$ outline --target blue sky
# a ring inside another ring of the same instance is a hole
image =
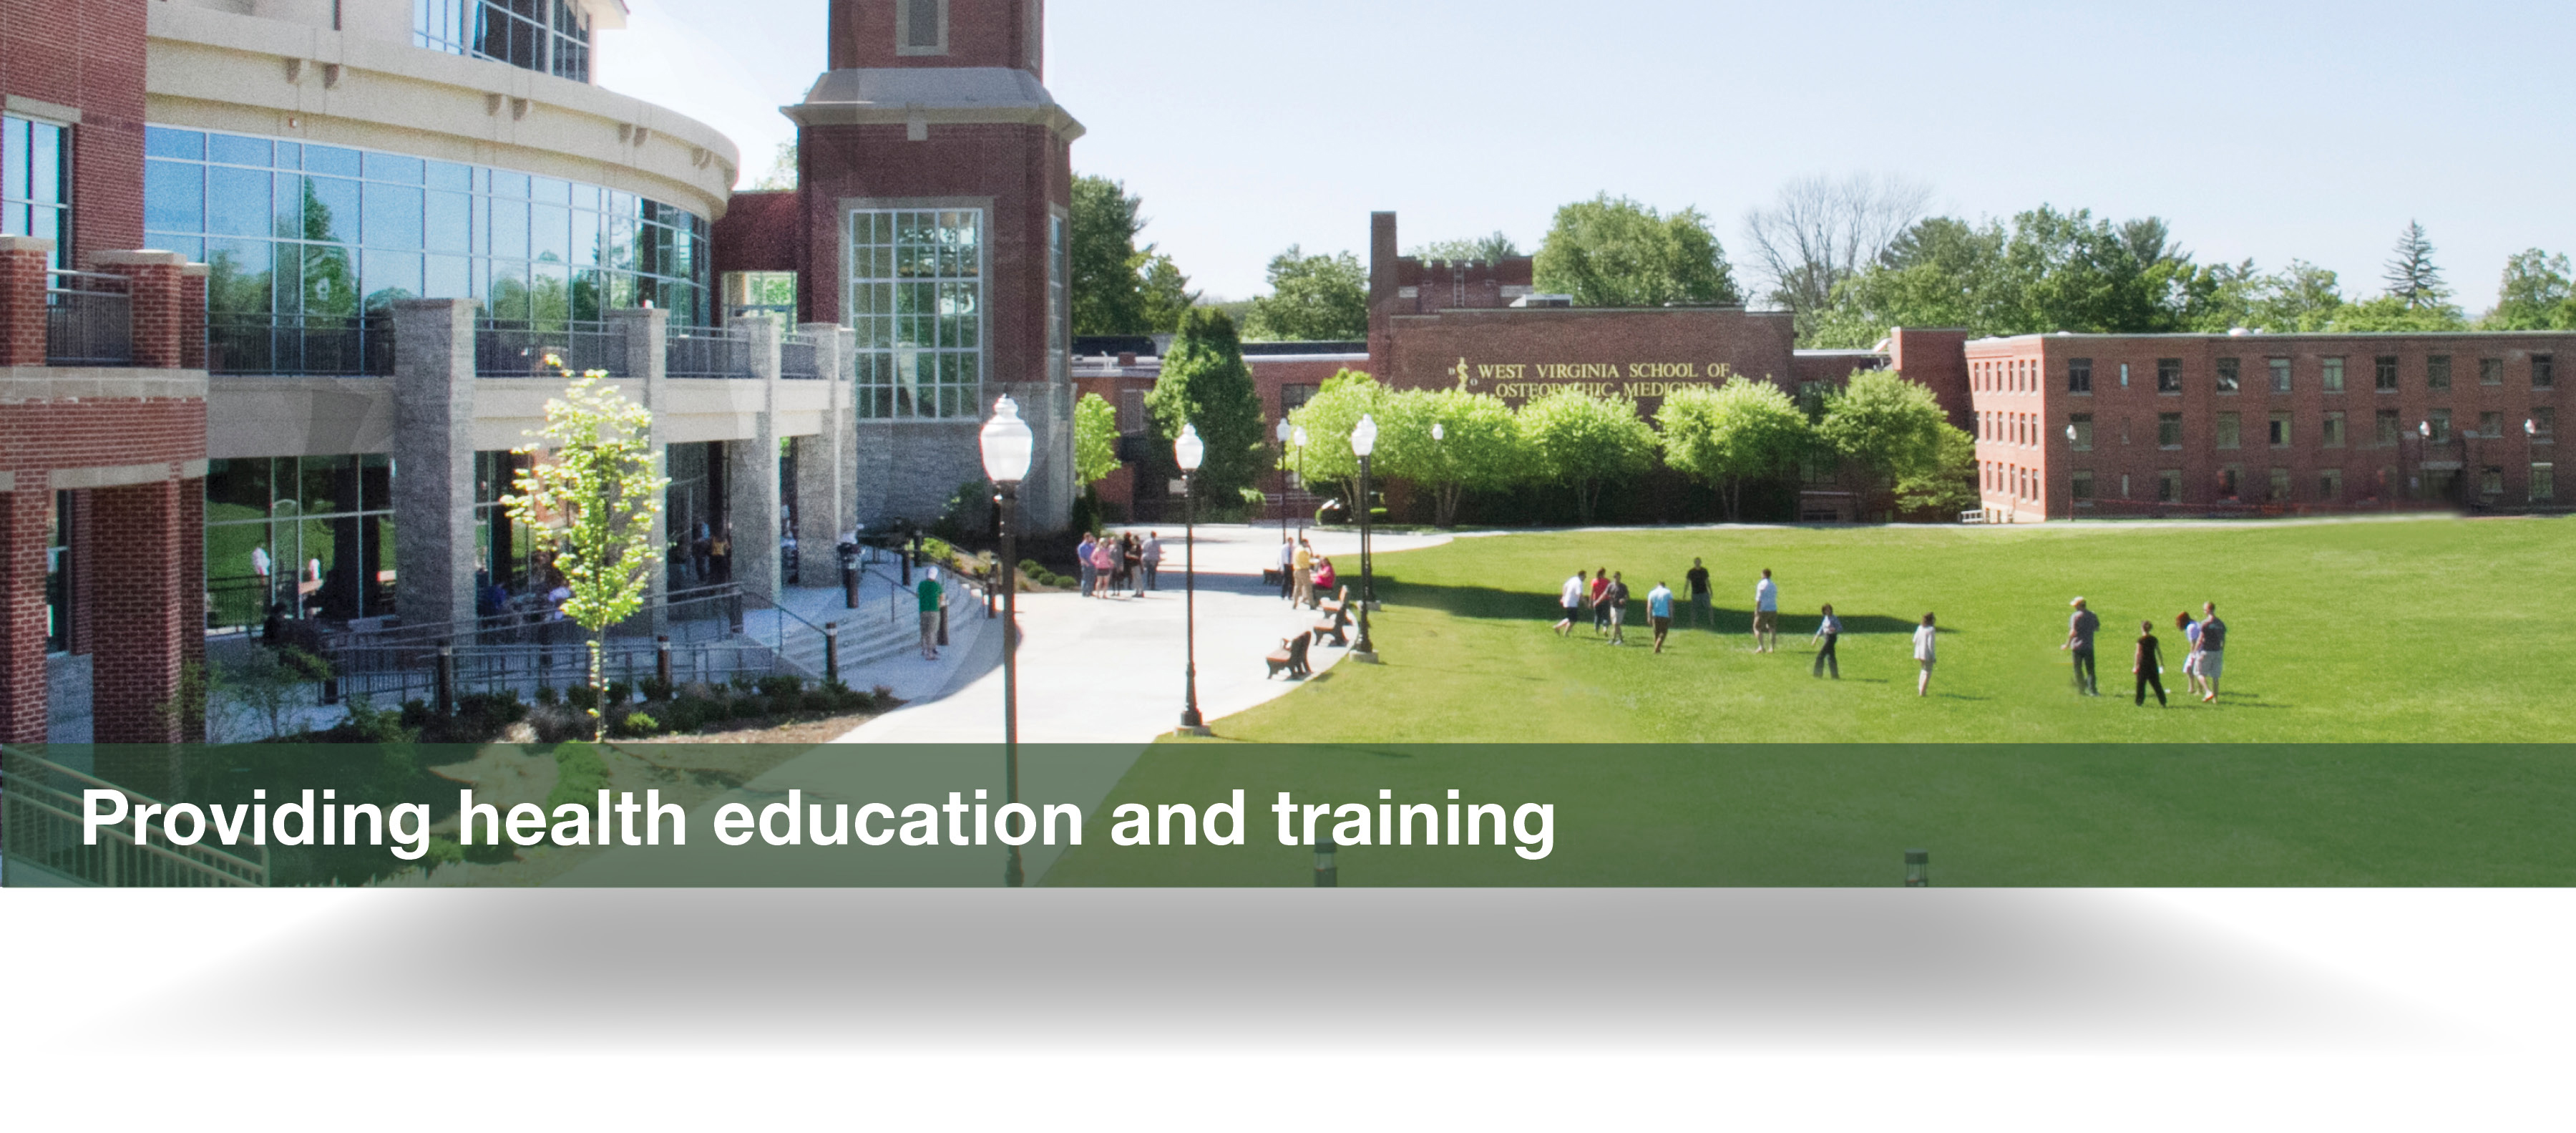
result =
[[[2410,218],[2425,223],[2448,278],[2472,314],[2491,304],[2504,257],[2529,246],[2576,252],[2576,90],[2563,49],[2576,32],[2576,4],[2473,2],[2050,4],[2024,2],[1411,0],[1055,0],[1050,5],[1049,88],[1090,130],[1074,149],[1077,170],[1120,178],[1145,198],[1152,239],[1214,296],[1260,294],[1266,260],[1288,245],[1365,253],[1369,211],[1398,210],[1405,244],[1502,230],[1533,250],[1557,205],[1605,190],[1667,209],[1701,207],[1732,254],[1740,250],[1742,217],[1794,175],[1891,171],[1929,183],[1942,212],[2003,216],[2044,202],[2118,217],[2161,214],[2202,262],[2251,258],[2268,270],[2296,255],[2341,272],[2348,292],[2374,293],[2390,245]],[[824,0],[631,0],[631,29],[604,36],[600,82],[701,119],[733,136],[755,174],[793,128],[774,108],[797,101],[824,64]]]

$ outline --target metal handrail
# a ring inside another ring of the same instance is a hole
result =
[[[691,333],[673,332],[666,341],[666,377],[691,379],[747,379],[754,376],[750,355],[751,342],[748,336],[729,331],[709,330]]]
[[[47,269],[46,304],[46,360],[52,366],[130,366],[134,362],[131,281],[115,274]],[[93,286],[53,286],[54,278],[74,283],[89,281]]]
[[[548,378],[560,376],[545,360],[551,356],[574,375],[601,370],[613,376],[625,376],[628,369],[624,334],[601,322],[577,322],[558,327],[538,328],[517,320],[477,320],[475,342],[476,375],[483,378],[531,377]]]
[[[160,805],[156,799],[18,750],[8,750],[4,758],[10,781],[0,795],[0,846],[12,858],[106,886],[265,887],[271,878],[267,847],[260,845],[257,861],[202,845],[184,847],[137,845],[128,827],[106,827],[98,844],[89,846],[76,831],[85,830],[85,805],[80,797],[39,779],[59,776],[81,788],[115,790],[126,798],[130,814],[136,805]]]

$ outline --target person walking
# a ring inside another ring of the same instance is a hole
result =
[[[1311,581],[1314,559],[1311,545],[1301,536],[1297,541],[1290,565],[1294,589],[1291,602],[1311,609],[1316,607],[1316,600]]]
[[[1608,633],[1610,610],[1606,603],[1611,573],[1605,565],[1594,574],[1589,595],[1596,637]]]
[[[1283,536],[1277,558],[1277,571],[1281,599],[1293,601],[1295,587],[1291,572],[1295,553],[1295,544],[1291,538]]]
[[[2204,602],[2200,639],[2201,663],[2200,672],[2206,691],[2202,698],[2204,703],[2213,703],[2218,699],[2220,679],[2223,673],[2224,651],[2228,627],[2215,613],[2214,602]]]
[[[1564,616],[1550,628],[1561,637],[1569,637],[1581,613],[1588,591],[1586,571],[1580,570],[1563,584],[1560,591],[1560,605]]]
[[[1913,655],[1919,664],[1918,687],[1918,697],[1928,696],[1928,683],[1936,662],[1936,631],[1934,614],[1926,612],[1913,636]]]
[[[2098,696],[2098,689],[2095,657],[2095,637],[2099,627],[2099,619],[2087,607],[2086,599],[2079,595],[2069,603],[2074,612],[2070,616],[2067,639],[2060,647],[2072,653],[2074,687],[2080,696]]]
[[[1141,550],[1141,560],[1144,572],[1144,588],[1150,590],[1158,590],[1157,577],[1159,566],[1164,556],[1164,549],[1159,540],[1159,532],[1149,532]]]
[[[266,544],[263,542],[254,546],[250,554],[251,568],[263,608],[273,602],[275,593],[272,575],[273,561]]]
[[[1624,645],[1624,621],[1625,609],[1630,597],[1630,591],[1620,573],[1613,572],[1611,584],[1605,593],[1610,630],[1609,644],[1616,646]]]
[[[2153,621],[2141,620],[2141,636],[2137,639],[2132,671],[2135,677],[2134,704],[2142,707],[2148,688],[2153,688],[2160,707],[2168,706],[2166,694],[2161,682],[2161,660],[2159,639],[2153,634]]]
[[[1652,631],[1654,654],[1663,653],[1672,618],[1673,592],[1660,580],[1647,596],[1648,609]]]
[[[1777,647],[1778,589],[1773,580],[1771,569],[1765,568],[1756,587],[1754,621],[1755,653],[1775,652]]]
[[[1110,597],[1117,588],[1117,573],[1122,560],[1117,539],[1113,536],[1105,536],[1095,544],[1093,551],[1093,562],[1099,596],[1103,598]]]
[[[943,589],[937,578],[935,568],[924,571],[917,585],[917,607],[919,619],[921,653],[925,660],[938,660],[937,644]]]
[[[1120,540],[1121,572],[1122,588],[1128,590],[1132,596],[1141,597],[1143,590],[1143,553],[1141,540],[1132,532],[1128,532]]]
[[[2203,679],[2200,675],[2202,657],[2200,648],[2201,624],[2193,620],[2187,610],[2176,614],[2175,626],[2186,643],[2187,652],[2183,670],[2186,678],[2185,695],[2198,696],[2205,691]]]
[[[1076,549],[1076,559],[1079,572],[1080,594],[1084,597],[1094,597],[1097,580],[1094,562],[1096,543],[1094,536],[1086,531]]]
[[[1822,606],[1820,622],[1812,640],[1819,645],[1810,675],[1823,678],[1829,670],[1833,679],[1839,680],[1837,644],[1843,626],[1835,615],[1831,603]]]
[[[1689,601],[1694,612],[1692,622],[1695,627],[1706,629],[1713,625],[1713,616],[1711,610],[1711,577],[1700,558],[1694,557],[1692,566],[1686,573],[1686,589]]]

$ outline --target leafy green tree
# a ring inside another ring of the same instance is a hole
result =
[[[1127,193],[1122,182],[1085,174],[1075,179],[1068,227],[1073,334],[1080,335],[1137,335],[1176,332],[1182,314],[1197,300],[1176,264],[1149,244],[1140,248],[1135,241],[1148,222],[1141,214],[1142,198]]]
[[[799,144],[792,140],[779,143],[769,170],[754,181],[750,187],[751,191],[792,191],[798,188],[800,176]]]
[[[1603,194],[1592,200],[1561,206],[1534,262],[1535,284],[1539,291],[1571,295],[1576,305],[1600,307],[1660,306],[1673,303],[1732,305],[1743,301],[1721,246],[1697,208],[1685,209],[1668,217],[1635,201]]]
[[[1195,482],[1203,498],[1234,499],[1251,489],[1264,466],[1265,428],[1262,406],[1232,321],[1220,312],[1194,308],[1186,314],[1164,360],[1161,376],[1145,400],[1162,442],[1157,451],[1169,451],[1168,443],[1179,435],[1184,423],[1193,425],[1205,446],[1205,458]]]
[[[1979,334],[2001,333],[2018,320],[2019,300],[2005,284],[2006,230],[1994,222],[1978,225],[1947,216],[1920,221],[1895,239],[1877,262],[1835,286],[1829,304],[1800,313],[1799,341],[1817,348],[1867,349],[1885,337],[1892,327],[1961,327]]]
[[[1350,436],[1362,416],[1374,416],[1381,425],[1381,446],[1388,443],[1386,438],[1390,393],[1368,373],[1344,369],[1325,381],[1311,399],[1290,414],[1292,425],[1305,430],[1307,442],[1303,449],[1288,453],[1289,466],[1298,470],[1307,484],[1333,485],[1333,496],[1347,501],[1356,494],[1357,460],[1350,446]]]
[[[651,571],[660,564],[651,527],[662,509],[669,478],[660,475],[649,441],[652,413],[605,383],[604,371],[590,371],[572,380],[561,397],[546,401],[546,426],[530,434],[541,440],[518,451],[543,454],[517,473],[515,491],[501,500],[512,520],[537,529],[554,544],[554,564],[571,592],[562,613],[588,631],[589,712],[595,740],[605,739],[602,637],[606,628],[634,614],[642,605]],[[547,364],[561,370],[561,360],[549,355]]]
[[[2383,278],[2387,285],[2387,295],[2400,301],[2409,309],[2430,310],[2447,306],[2451,292],[2433,261],[2435,249],[2419,222],[2410,221],[2394,248],[2394,257],[2386,264]]]
[[[1895,502],[1900,512],[1934,511],[1944,513],[1965,510],[1976,505],[1979,497],[1975,487],[1975,442],[1972,435],[1945,422],[1939,425],[1930,459],[1900,471],[1894,483]]]
[[[2395,295],[2385,295],[2347,304],[2337,309],[2329,329],[2336,333],[2433,333],[2467,330],[2470,325],[2463,312],[2455,305],[2443,304],[2431,307],[2418,307]]]
[[[1690,386],[1667,394],[1656,416],[1665,463],[1720,490],[1730,522],[1739,520],[1741,487],[1745,481],[1765,479],[1790,472],[1814,442],[1811,424],[1792,399],[1775,384],[1734,375],[1721,386]]]
[[[1639,477],[1652,467],[1658,439],[1650,426],[1638,416],[1636,404],[1626,397],[1593,395],[1568,386],[1526,403],[1517,415],[1529,453],[1529,463],[1537,480],[1567,485],[1575,491],[1579,522],[1591,523],[1603,486]]]
[[[1435,524],[1443,528],[1454,526],[1458,504],[1466,491],[1499,491],[1520,482],[1527,468],[1526,444],[1511,408],[1495,396],[1453,389],[1409,390],[1386,396],[1381,403],[1379,456],[1375,463],[1386,475],[1428,488],[1434,497]]]
[[[2570,260],[2565,254],[2551,254],[2535,247],[2511,256],[2504,270],[2496,308],[2480,321],[2480,330],[2517,331],[2576,329],[2576,284],[2571,284]]]
[[[1939,495],[1942,480],[1953,477],[1962,492],[1973,469],[1973,439],[1962,449],[1958,442],[1968,435],[1948,423],[1947,416],[1928,387],[1904,379],[1895,372],[1857,370],[1842,389],[1828,395],[1824,414],[1815,427],[1818,437],[1846,462],[1865,471],[1873,492],[1887,492],[1899,508],[1923,506],[1921,500],[1956,498]]]
[[[1075,461],[1078,481],[1087,488],[1115,472],[1122,464],[1117,452],[1119,436],[1114,407],[1098,393],[1085,393],[1075,406]]]
[[[1491,263],[1523,255],[1514,241],[1499,230],[1489,235],[1479,238],[1436,241],[1418,246],[1406,254],[1424,261],[1471,261]]]
[[[1314,341],[1358,339],[1367,335],[1367,274],[1352,253],[1306,255],[1294,244],[1270,262],[1267,273],[1272,294],[1252,300],[1244,322],[1245,336],[1256,341]]]

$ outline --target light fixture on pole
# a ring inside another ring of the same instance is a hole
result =
[[[1372,455],[1379,431],[1372,416],[1364,415],[1351,435],[1352,452],[1358,459],[1360,478],[1357,508],[1360,525],[1362,580],[1362,590],[1355,603],[1358,608],[1358,637],[1350,654],[1353,659],[1369,663],[1378,662],[1371,635],[1369,615],[1375,606],[1370,548],[1370,488]]]
[[[1195,664],[1194,563],[1195,475],[1203,463],[1205,448],[1192,423],[1186,423],[1174,446],[1176,461],[1182,473],[1186,500],[1185,539],[1185,701],[1179,732],[1193,735],[1213,735],[1205,725],[1196,698]]]
[[[2523,431],[2525,432],[2527,439],[2536,438],[2537,429],[2535,419],[2531,419],[2527,418],[2523,425]]]
[[[1292,440],[1296,448],[1296,473],[1297,485],[1301,491],[1304,487],[1302,471],[1303,452],[1308,443],[1308,433],[1303,425],[1295,425],[1292,430]],[[1301,509],[1298,516],[1298,535],[1302,538],[1306,515]]]
[[[1003,672],[1006,790],[1006,805],[1017,804],[1016,648],[1018,637],[1015,613],[1016,565],[1014,516],[1017,486],[1026,478],[1033,461],[1034,433],[1020,417],[1016,403],[1006,395],[997,400],[993,414],[981,430],[979,438],[984,469],[995,486],[1003,584]],[[1018,888],[1024,884],[1024,870],[1019,847],[1010,847],[1005,870],[1005,886]]]
[[[1274,433],[1279,449],[1279,472],[1282,488],[1280,495],[1280,523],[1284,544],[1288,535],[1288,512],[1290,504],[1287,464],[1287,449],[1293,434],[1292,423],[1284,415],[1277,423]]]

